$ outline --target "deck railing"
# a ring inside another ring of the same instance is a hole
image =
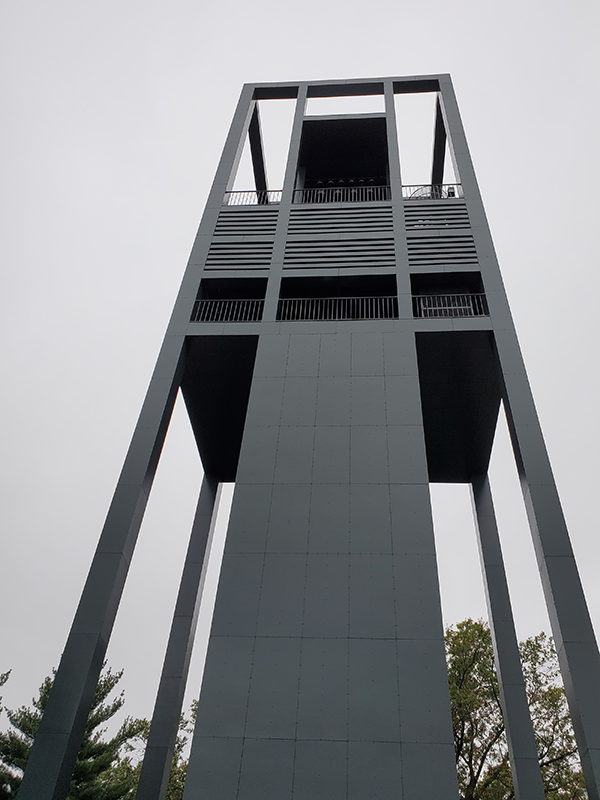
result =
[[[280,299],[278,304],[277,319],[281,321],[324,320],[398,319],[398,299],[393,296],[377,297],[305,298]],[[438,318],[487,316],[489,312],[484,294],[443,294],[437,295],[413,295],[413,313],[416,318]],[[264,299],[202,299],[195,302],[191,318],[191,322],[249,322],[262,320]]]
[[[397,297],[391,296],[381,297],[353,297],[280,299],[277,312],[277,319],[281,321],[324,320],[398,319],[398,302]]]
[[[336,185],[294,190],[293,201],[296,204],[356,203],[373,202],[385,202],[391,200],[391,186],[345,183]],[[462,198],[462,186],[458,184],[435,184],[433,185],[406,185],[402,187],[402,198],[409,200],[434,200]],[[280,204],[283,190],[245,190],[225,192],[223,204],[227,206],[248,206]]]
[[[246,322],[261,321],[263,312],[264,299],[202,299],[195,301],[191,318],[191,322]]]
[[[295,190],[293,201],[296,204],[355,203],[376,202],[387,201],[391,200],[391,190],[389,186],[364,185],[339,185]]]
[[[281,200],[282,190],[266,190],[262,191],[250,190],[245,191],[236,191],[226,192],[223,204],[228,206],[259,205],[278,204]]]
[[[463,197],[461,184],[432,184],[428,185],[406,185],[402,186],[402,195],[404,199],[415,200],[434,200],[459,198]]]
[[[485,316],[489,314],[485,294],[440,294],[438,295],[421,295],[413,296],[413,312],[415,317],[420,318],[474,317],[479,316]]]

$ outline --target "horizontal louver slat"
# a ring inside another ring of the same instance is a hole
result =
[[[420,204],[406,204],[404,211],[407,230],[423,228],[469,228],[470,224],[466,205],[462,203],[442,204],[432,203]]]
[[[278,209],[264,209],[260,208],[223,210],[219,215],[215,230],[215,235],[250,235],[254,234],[265,235],[274,235],[276,229]]]
[[[292,209],[288,230],[289,234],[304,235],[312,233],[335,234],[340,232],[389,231],[393,230],[391,207],[377,207],[376,208],[334,209]]]
[[[351,266],[393,266],[395,262],[394,244],[392,239],[358,239],[342,241],[291,241],[287,243],[284,260],[284,268],[313,267],[321,267],[325,268]]]
[[[473,236],[409,236],[407,240],[409,262],[409,266],[469,265],[478,263]]]
[[[238,243],[212,243],[206,261],[206,269],[253,268],[262,268],[269,267],[274,242],[251,242]]]

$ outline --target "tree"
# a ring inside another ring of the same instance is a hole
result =
[[[180,721],[168,786],[165,800],[182,800],[188,762],[184,756],[196,716],[197,702],[193,700],[190,717],[182,714]],[[105,781],[122,781],[132,785],[130,792],[122,800],[134,800],[135,793],[141,770],[143,754],[148,738],[151,723],[147,720],[142,720],[145,724],[139,740],[135,741],[134,745],[127,745],[128,753],[118,760],[105,775]],[[131,751],[135,751],[134,756],[130,755]]]
[[[486,623],[467,619],[447,629],[445,639],[457,768],[462,800],[511,800],[514,796],[490,630]],[[544,786],[547,800],[580,800],[587,799],[565,695],[561,685],[557,657],[551,637],[541,633],[520,644],[523,670]]]
[[[123,671],[115,672],[105,666],[101,675],[95,695],[69,789],[69,800],[130,800],[137,781],[133,773],[120,775],[112,770],[125,758],[124,753],[135,749],[136,744],[141,742],[148,725],[146,720],[126,718],[114,737],[105,742],[103,738],[106,730],[100,727],[117,713],[124,704],[124,692],[111,699],[109,697],[121,679]],[[7,713],[12,728],[0,734],[0,800],[8,800],[14,797],[21,782],[23,772],[51,690],[53,678],[47,677],[40,688],[38,697],[33,699],[31,708],[23,707]]]
[[[114,716],[124,705],[124,691],[111,700],[109,698],[121,679],[124,671],[114,672],[105,666],[100,678],[70,785],[68,800],[134,800],[150,726],[149,720],[127,718],[112,739],[104,742],[105,729],[99,727]],[[14,798],[22,779],[22,775],[52,687],[53,678],[47,677],[40,688],[38,697],[32,700],[33,708],[22,707],[15,711],[6,711],[13,729],[0,733],[0,800]],[[181,717],[167,792],[166,800],[181,800],[187,771],[186,748],[196,715],[197,702],[193,701],[189,718],[186,714]],[[9,678],[9,673],[0,674],[0,687]],[[0,697],[0,714],[2,709]]]
[[[4,685],[7,681],[10,675],[10,671],[9,671],[5,673],[0,673],[0,687]],[[1,715],[3,709],[2,702],[2,698],[0,695],[0,713]]]

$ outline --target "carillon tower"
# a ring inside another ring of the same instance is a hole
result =
[[[500,403],[504,404],[589,795],[597,800],[600,769],[600,661],[449,75],[244,86],[181,288],[19,794],[19,800],[64,800],[177,393],[183,393],[205,472],[170,635],[137,796],[138,800],[164,799],[194,636],[203,572],[221,482],[236,482],[185,791],[185,800],[446,800],[458,795],[429,486],[431,482],[471,483],[514,782],[519,800],[544,800],[487,472]],[[433,92],[437,103],[431,171],[421,186],[402,185],[394,95]],[[285,97],[296,101],[287,165],[282,190],[268,188],[258,107],[262,102]],[[386,112],[314,117],[305,113],[308,98],[382,95]],[[256,188],[243,192],[231,191],[244,144],[249,139]],[[444,184],[445,151],[450,153],[456,183]]]

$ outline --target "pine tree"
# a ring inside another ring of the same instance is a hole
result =
[[[0,673],[0,687],[5,684],[8,679],[10,675],[10,671],[9,671],[5,673]],[[0,695],[0,713],[1,715],[3,709],[2,702],[2,698]]]
[[[183,714],[181,715],[179,726],[166,796],[165,800],[182,800],[188,763],[185,757],[185,753],[196,716],[197,700],[192,702],[190,718]],[[148,720],[142,720],[145,724],[144,729],[134,746],[129,745],[125,748],[131,751],[135,750],[134,755],[127,754],[121,757],[103,776],[103,781],[117,783],[121,781],[132,787],[129,793],[122,800],[134,800],[135,793],[142,766],[143,751],[147,742],[150,726]]]
[[[104,742],[105,729],[101,727],[121,709],[124,703],[123,691],[113,699],[109,697],[121,679],[123,671],[115,672],[105,666],[101,674],[75,767],[69,790],[68,800],[129,800],[137,782],[137,778],[131,769],[122,775],[115,774],[113,768],[126,758],[124,754],[142,741],[148,726],[147,720],[127,718],[113,737]],[[6,710],[12,728],[5,732],[0,732],[0,800],[11,800],[15,795],[21,782],[22,775],[52,687],[53,678],[47,677],[40,688],[38,696],[32,700],[32,707],[22,707],[14,711]]]

